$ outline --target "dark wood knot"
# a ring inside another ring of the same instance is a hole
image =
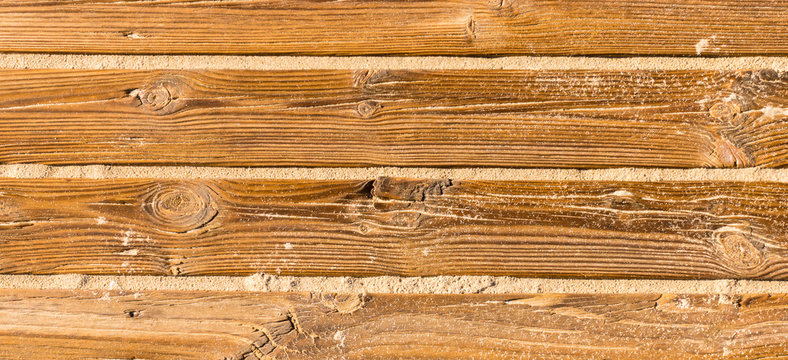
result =
[[[780,76],[780,75],[776,70],[770,69],[762,69],[757,72],[756,75],[761,81],[770,82],[779,80]]]
[[[129,310],[124,310],[124,314],[129,318],[137,318],[141,316],[142,311],[141,310],[137,310],[127,309]]]
[[[203,227],[213,220],[218,213],[217,207],[209,189],[198,184],[182,183],[176,183],[156,190],[147,197],[143,204],[143,209],[162,230],[179,233],[183,233]]]
[[[359,103],[356,110],[359,115],[364,118],[371,118],[382,106],[378,102],[370,100],[366,100]]]

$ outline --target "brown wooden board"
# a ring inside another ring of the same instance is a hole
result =
[[[380,275],[493,275],[607,278],[727,278],[788,279],[788,185],[779,183],[690,182],[678,183],[596,182],[540,182],[421,180],[382,178],[372,181],[244,180],[212,180],[188,181],[124,179],[2,179],[0,187],[0,274],[66,274],[245,275],[255,273],[326,276],[341,275],[365,276]]]
[[[158,1],[72,0],[67,1],[7,0],[0,5],[0,51],[15,52],[150,54],[300,54],[323,55],[477,55],[488,56],[512,54],[543,55],[767,55],[788,54],[788,5],[783,1],[755,0],[572,0],[384,0],[325,1],[321,0],[273,0],[223,1],[162,0]]]
[[[0,357],[7,359],[234,359],[254,360],[267,359],[662,359],[756,359],[784,357],[788,352],[788,299],[783,295],[550,295],[333,295],[197,292],[155,292],[27,290],[0,290]]]
[[[628,166],[643,167],[780,167],[788,164],[788,137],[783,123],[788,117],[788,74],[769,70],[730,72],[704,71],[411,71],[254,71],[0,70],[0,163],[267,166],[482,166],[583,168]]]

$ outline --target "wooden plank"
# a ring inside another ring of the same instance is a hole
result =
[[[550,295],[337,295],[195,292],[148,292],[140,293],[43,290],[0,290],[0,357],[7,359],[247,359],[571,359],[755,359],[785,356],[788,351],[788,298],[784,295]]]
[[[788,162],[788,139],[783,123],[788,117],[788,74],[769,70],[732,72],[698,71],[366,71],[156,71],[0,70],[0,159],[1,163],[208,165],[245,166],[459,166],[554,167],[576,168],[629,166],[688,167],[785,166]]]
[[[189,0],[148,1],[128,0],[78,0],[62,1],[15,0],[3,2],[0,8],[0,52],[22,52],[171,54],[287,54],[342,55],[378,54],[433,55],[741,55],[749,54],[772,55],[788,53],[788,4],[781,1],[759,0],[647,0],[635,2],[623,0],[431,0],[404,1],[364,0],[342,1],[304,0],[193,1]]]
[[[8,274],[66,274],[246,275],[256,273],[327,276],[421,275],[499,275],[552,277],[625,278],[721,278],[788,279],[788,184],[776,183],[519,182],[426,180],[383,178],[372,181],[230,180],[183,181],[127,179],[92,180],[80,179],[0,179],[0,272]]]

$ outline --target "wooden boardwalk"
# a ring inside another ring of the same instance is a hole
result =
[[[784,171],[788,163],[788,2],[760,0],[118,0],[7,0],[0,3],[0,90],[0,212],[0,359],[433,359],[759,359],[788,357],[788,292],[743,291],[735,282],[788,281],[788,176],[748,179],[734,174]],[[493,295],[470,278],[499,279],[600,283],[591,293],[508,287]],[[394,293],[343,292],[327,285],[383,275]],[[661,66],[643,66],[629,58],[629,68],[594,68],[593,59],[611,61],[632,55]],[[720,281],[720,288],[687,295],[677,285],[697,280]],[[609,172],[605,178],[550,177],[552,170]],[[635,291],[601,287],[606,279],[646,281]],[[370,66],[362,58],[406,64],[428,58],[434,66]],[[82,273],[119,280],[84,288]],[[427,283],[454,278],[450,294],[439,293]],[[384,176],[417,168],[438,176]],[[178,280],[205,280],[199,290],[178,287]],[[691,57],[716,59],[701,68],[689,66]],[[566,65],[587,62],[593,66],[556,66],[558,56],[572,56]],[[666,168],[679,173],[680,182],[658,176]],[[342,57],[350,60],[341,67],[317,66]],[[146,283],[146,289],[129,290],[117,284]],[[221,278],[252,285],[229,288]],[[63,284],[61,276],[73,276],[76,287]],[[759,62],[742,66],[741,58],[754,56]],[[211,66],[179,66],[183,60]],[[487,177],[463,177],[484,170]]]

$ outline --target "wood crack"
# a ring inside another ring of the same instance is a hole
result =
[[[247,349],[243,350],[235,356],[228,358],[228,360],[258,360],[273,359],[273,355],[278,351],[285,352],[293,351],[284,344],[282,339],[291,332],[303,333],[299,329],[297,322],[289,310],[280,320],[270,322],[263,326],[255,327],[255,332],[260,332],[260,337],[256,340],[249,344]]]
[[[434,180],[408,179],[385,177],[378,177],[372,184],[372,195],[377,198],[384,200],[398,200],[414,202],[423,202],[429,198],[443,195],[453,184],[452,179]]]

